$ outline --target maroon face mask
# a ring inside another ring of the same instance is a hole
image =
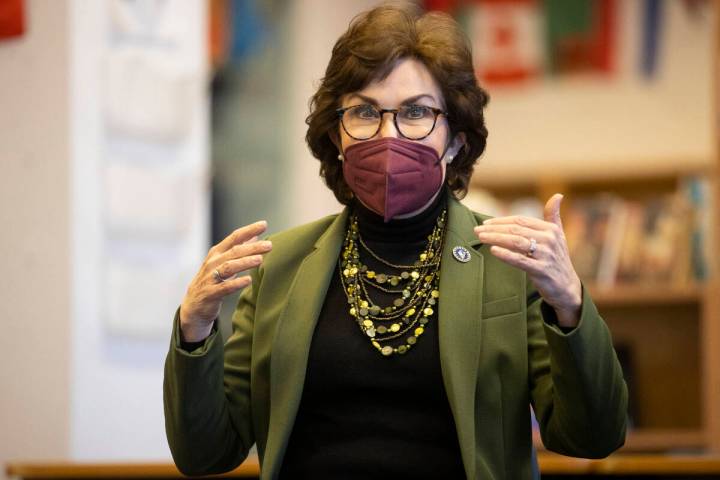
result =
[[[398,215],[402,215],[418,210],[429,202],[441,186],[443,179],[441,162],[436,151],[431,147],[412,141],[390,137],[376,139],[359,142],[345,149],[343,168],[343,175],[350,188],[363,204],[376,213],[383,216],[385,222]]]

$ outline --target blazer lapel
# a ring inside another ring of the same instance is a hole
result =
[[[441,367],[446,391],[456,425],[463,460],[469,480],[474,479],[475,469],[475,399],[480,353],[482,326],[481,318],[483,279],[483,255],[474,249],[480,242],[473,232],[473,228],[477,223],[472,213],[451,196],[448,201],[448,225],[443,250],[441,266],[439,313],[439,343]],[[454,257],[453,250],[455,246],[465,248],[470,254],[470,260],[464,264]]]
[[[278,320],[278,329],[273,341],[270,374],[270,412],[269,427],[262,478],[274,478],[279,475],[280,463],[285,451],[302,395],[311,340],[340,252],[344,236],[349,211],[347,207],[333,222],[323,235],[316,241],[313,251],[303,260],[288,294],[288,300],[284,309]]]

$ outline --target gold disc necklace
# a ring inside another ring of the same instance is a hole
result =
[[[349,312],[371,344],[381,355],[405,354],[414,346],[425,331],[431,318],[435,315],[439,298],[440,262],[445,232],[447,208],[438,217],[426,245],[413,265],[397,265],[384,259],[366,245],[359,232],[356,214],[350,218],[340,260],[340,278],[349,306]],[[360,247],[382,264],[397,271],[392,273],[372,270],[360,260]],[[369,287],[394,296],[390,305],[380,305],[373,301],[369,293]]]

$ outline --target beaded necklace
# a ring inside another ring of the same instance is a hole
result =
[[[382,258],[366,245],[359,233],[357,218],[354,214],[349,221],[349,226],[343,245],[343,250],[340,260],[340,280],[348,300],[350,314],[356,321],[360,329],[374,347],[384,356],[407,353],[424,332],[430,319],[434,315],[439,296],[440,262],[445,231],[447,208],[437,218],[435,228],[428,237],[428,244],[413,265],[396,265]],[[384,265],[401,271],[397,274],[382,273],[371,270],[360,259],[360,247]],[[390,305],[382,306],[374,302],[369,295],[369,287],[397,296]]]

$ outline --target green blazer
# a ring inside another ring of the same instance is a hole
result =
[[[475,235],[472,228],[488,218],[449,198],[448,223],[441,265],[439,316],[439,351],[443,380],[453,415],[468,480],[538,478],[531,436],[530,403],[536,413],[543,443],[549,450],[568,455],[595,458],[605,457],[625,443],[627,390],[608,329],[584,287],[581,318],[577,327],[565,335],[555,324],[554,310],[544,303],[525,273],[496,259]],[[301,398],[312,334],[339,256],[349,212],[347,208],[340,213],[272,236],[273,248],[260,268],[252,271],[253,284],[242,292],[232,320],[232,333],[224,348],[217,327],[201,348],[188,353],[180,348],[177,312],[174,322],[173,336],[165,364],[164,393],[166,433],[175,463],[184,474],[193,475],[227,472],[242,463],[253,444],[257,445],[263,479],[277,479]],[[460,245],[471,251],[471,261],[462,264],[452,256],[452,247]]]

